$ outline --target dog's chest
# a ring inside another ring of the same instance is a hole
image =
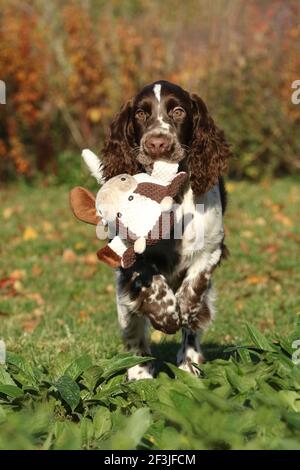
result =
[[[177,249],[179,253],[179,262],[175,267],[174,275],[191,267],[191,265],[198,265],[200,270],[205,266],[206,261],[213,252],[218,249],[224,237],[222,208],[220,194],[218,184],[204,195],[200,197],[195,197],[190,187],[185,194],[182,202],[177,208],[176,219],[183,221],[182,237],[177,240]]]

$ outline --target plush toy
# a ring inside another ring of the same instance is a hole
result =
[[[108,226],[108,235],[111,240],[108,244],[97,252],[98,258],[113,267],[121,266],[125,268],[131,267],[136,260],[136,254],[142,254],[148,245],[153,245],[163,238],[167,238],[174,223],[174,215],[171,211],[173,204],[173,199],[182,187],[188,176],[185,172],[177,173],[178,164],[161,161],[156,161],[153,166],[152,174],[141,173],[133,176],[126,174],[119,175],[105,182],[97,194],[96,198],[86,189],[78,187],[73,189],[70,194],[71,206],[76,217],[86,222]],[[100,183],[102,180],[98,157],[89,150],[84,150],[82,156],[93,174]],[[169,217],[162,217],[165,212],[170,212]]]

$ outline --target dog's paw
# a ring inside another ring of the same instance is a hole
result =
[[[187,348],[189,349],[184,351],[180,350],[178,353],[177,358],[177,364],[179,368],[180,369],[190,373],[199,377],[200,373],[200,370],[192,364],[196,364],[201,365],[204,361],[204,357],[200,351],[197,351],[192,348]]]
[[[129,381],[134,380],[148,379],[152,379],[154,377],[153,373],[154,373],[153,365],[151,364],[139,364],[135,366],[128,369],[127,376]]]
[[[192,363],[189,359],[185,361],[178,365],[178,368],[191,374],[196,376],[200,376],[200,372],[198,368],[196,368]]]

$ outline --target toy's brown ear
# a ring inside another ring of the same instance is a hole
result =
[[[100,217],[97,215],[95,205],[95,196],[91,192],[86,189],[82,187],[74,187],[70,192],[70,197],[69,195],[70,203],[71,207],[74,214],[78,219],[82,221],[90,224],[97,225],[100,221]]]

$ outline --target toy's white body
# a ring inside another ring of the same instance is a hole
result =
[[[86,149],[81,153],[92,174],[98,181],[104,183],[98,192],[96,198],[96,208],[97,212],[101,218],[101,224],[111,225],[119,218],[123,226],[127,228],[135,235],[134,250],[137,253],[143,253],[146,248],[146,241],[147,237],[161,216],[162,212],[166,212],[172,209],[173,201],[172,197],[168,196],[164,197],[160,203],[144,195],[134,192],[138,185],[145,183],[150,183],[155,185],[167,187],[177,175],[178,168],[178,164],[162,161],[156,161],[153,166],[152,174],[140,173],[133,176],[127,175],[119,175],[106,182],[103,181],[101,167],[95,165],[98,157],[89,150]],[[114,252],[122,258],[123,255],[128,248],[128,243],[125,236],[124,239],[115,234],[109,234],[112,239],[108,245]]]

